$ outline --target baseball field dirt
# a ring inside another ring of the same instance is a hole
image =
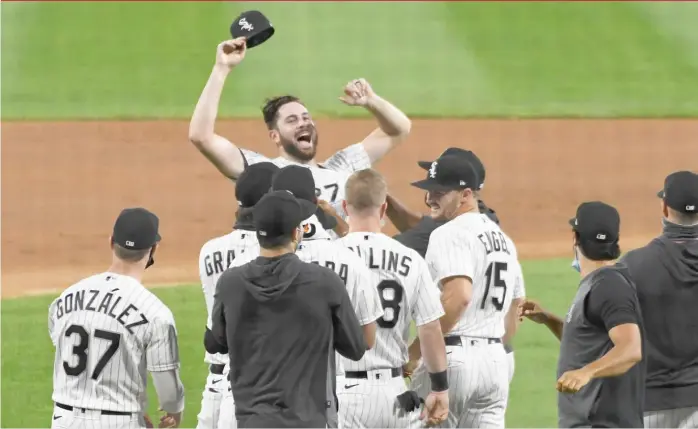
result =
[[[122,207],[143,205],[160,215],[162,244],[155,256],[157,263],[147,275],[146,285],[197,282],[197,253],[204,242],[231,229],[235,209],[233,184],[221,176],[187,140],[188,121],[91,122],[9,122],[2,125],[2,296],[9,297],[57,290],[86,275],[106,268],[109,262],[108,237],[117,214]],[[643,244],[660,231],[659,203],[655,197],[666,174],[675,169],[695,169],[698,156],[698,120],[414,120],[411,138],[376,166],[388,179],[391,191],[415,209],[423,209],[423,194],[408,185],[425,174],[416,165],[416,160],[431,160],[448,146],[468,147],[477,153],[486,165],[488,174],[482,198],[499,213],[504,229],[513,237],[524,258],[572,256],[568,221],[580,201],[600,199],[617,206],[622,215],[622,248],[627,249]],[[369,120],[318,120],[320,159],[364,137],[375,124]],[[276,152],[259,120],[218,122],[218,132],[242,146],[272,156]]]

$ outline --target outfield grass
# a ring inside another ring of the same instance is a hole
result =
[[[54,296],[2,300],[2,370],[1,403],[2,413],[0,427],[47,427],[50,423],[52,408],[51,396],[52,386],[53,348],[47,333],[47,309]],[[507,419],[509,427],[556,427],[555,382],[555,371],[557,355],[557,340],[542,327],[525,321],[515,342],[516,352],[516,372],[512,388]],[[207,372],[203,359],[202,334],[206,318],[203,296],[199,285],[154,289],[155,293],[171,308],[175,316],[179,333],[183,383],[186,389],[186,409],[183,427],[194,427]],[[578,277],[569,267],[569,260],[551,260],[547,261],[529,261],[524,264],[528,295],[539,299],[552,310],[563,314],[576,289]],[[151,385],[149,392],[151,416],[157,414],[157,400]]]
[[[15,2],[2,4],[2,113],[4,119],[189,117],[214,61],[215,45],[229,36],[228,25],[242,9],[260,9],[269,16],[278,32],[266,45],[250,50],[247,60],[228,80],[220,115],[257,117],[263,97],[292,91],[304,98],[316,115],[354,115],[363,113],[336,102],[344,82],[360,76],[369,79],[378,91],[415,116],[695,116],[698,111],[698,88],[693,82],[698,66],[698,4],[613,2],[585,3],[553,2],[467,2],[343,3],[137,2]]]

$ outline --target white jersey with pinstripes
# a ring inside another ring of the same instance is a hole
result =
[[[242,153],[249,165],[260,162],[271,162],[282,168],[289,165],[297,165],[310,168],[315,182],[317,197],[330,203],[341,216],[346,217],[341,203],[345,198],[345,184],[350,175],[356,171],[371,168],[371,161],[362,143],[356,143],[337,152],[316,167],[294,162],[282,157],[272,159],[253,151],[241,149]]]
[[[211,330],[211,315],[217,281],[226,270],[233,265],[233,261],[250,252],[255,258],[259,253],[259,246],[255,231],[235,230],[225,235],[211,239],[202,246],[199,257],[199,273],[207,311],[207,327]],[[224,354],[211,354],[206,351],[204,361],[209,364],[227,364],[228,356]]]
[[[128,412],[144,412],[147,402],[147,372],[166,371],[179,368],[180,364],[176,328],[173,316],[168,307],[138,281],[132,277],[105,272],[84,279],[66,289],[49,307],[48,327],[50,337],[56,349],[53,378],[53,401],[78,408]]]
[[[426,258],[431,273],[440,286],[443,280],[455,276],[465,276],[472,280],[472,300],[455,326],[447,335],[491,338],[501,338],[505,332],[505,316],[510,307],[517,284],[523,288],[523,280],[515,246],[513,242],[500,228],[485,215],[477,213],[465,213],[434,230],[430,237]]]
[[[337,241],[355,252],[363,261],[371,273],[371,286],[377,289],[385,315],[377,321],[378,327],[375,346],[364,355],[358,362],[342,359],[342,363],[346,371],[364,371],[402,367],[408,360],[408,342],[411,320],[420,326],[440,318],[444,313],[440,300],[440,293],[430,274],[425,260],[414,250],[381,233],[353,232]]]

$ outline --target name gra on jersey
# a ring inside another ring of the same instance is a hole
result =
[[[58,298],[56,302],[56,320],[61,320],[62,317],[76,311],[88,311],[105,314],[115,320],[125,328],[129,333],[133,334],[135,327],[148,324],[149,322],[145,315],[141,312],[137,306],[132,303],[121,303],[123,297],[117,294],[118,289],[104,290],[91,289],[89,290],[81,290],[67,294],[62,298]]]
[[[236,257],[236,253],[234,249],[229,249],[226,251],[217,250],[204,256],[203,263],[206,275],[211,276],[215,274],[221,274],[229,268]]]

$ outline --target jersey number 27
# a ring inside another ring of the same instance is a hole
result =
[[[79,376],[87,369],[88,355],[88,349],[90,341],[89,335],[86,329],[80,325],[73,324],[66,329],[65,336],[69,338],[76,333],[79,339],[78,344],[74,345],[72,351],[73,355],[77,357],[77,364],[73,367],[66,361],[63,362],[63,367],[67,375],[72,376]],[[106,349],[93,370],[91,378],[96,380],[109,361],[119,349],[121,334],[113,332],[95,329],[94,334],[94,338],[108,341],[109,345]]]
[[[485,309],[487,303],[489,300],[497,311],[502,311],[507,293],[507,285],[505,280],[501,277],[503,272],[507,272],[508,264],[505,262],[491,262],[488,266],[485,272],[486,286],[480,308]],[[501,298],[494,296],[490,296],[491,290],[498,289],[502,289]]]

